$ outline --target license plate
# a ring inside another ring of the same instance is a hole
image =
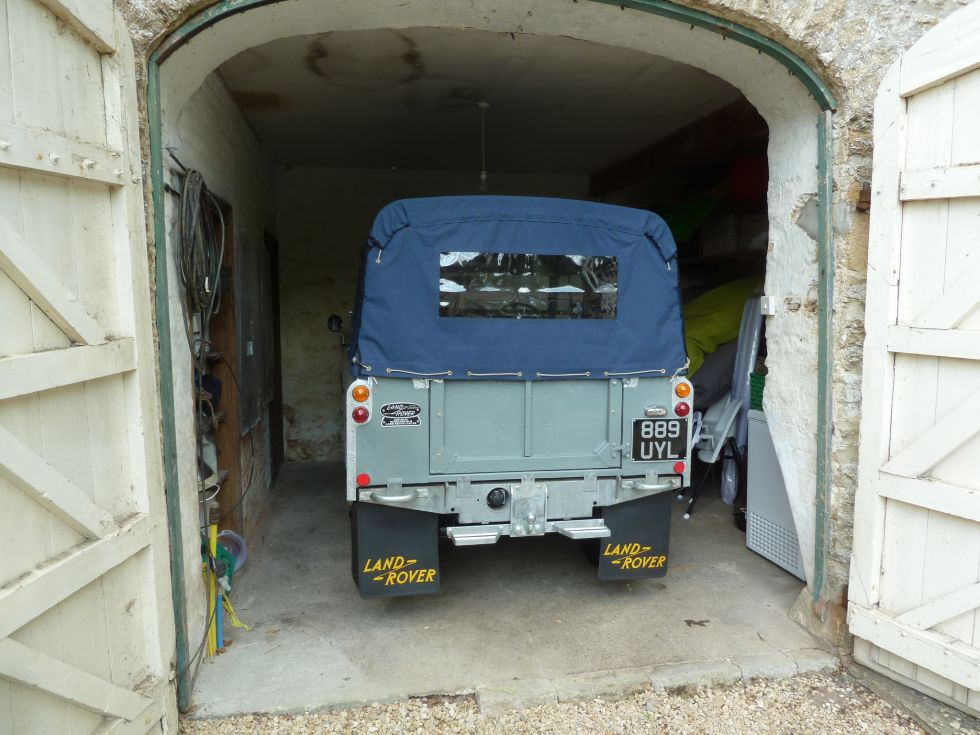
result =
[[[687,459],[688,447],[688,432],[687,419],[637,419],[633,421],[632,461],[659,461]]]

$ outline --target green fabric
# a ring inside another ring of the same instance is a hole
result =
[[[712,353],[721,345],[738,337],[744,304],[763,283],[760,277],[749,277],[724,284],[699,296],[684,307],[685,339],[689,360],[688,377],[693,376],[703,363],[706,355]]]

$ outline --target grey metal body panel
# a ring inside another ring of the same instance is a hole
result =
[[[620,455],[612,448],[621,444],[622,426],[618,412],[621,402],[621,381],[564,380],[544,382],[523,381],[432,382],[430,386],[432,414],[429,418],[431,449],[430,472],[434,475],[509,471],[578,470],[620,466]]]
[[[652,408],[674,417],[675,384],[685,378],[652,377],[599,380],[511,381],[447,381],[385,377],[354,381],[347,389],[347,496],[350,501],[385,503],[433,513],[458,515],[459,524],[509,524],[503,533],[530,535],[558,530],[546,521],[591,518],[594,509],[680,488],[689,484],[689,455],[661,461],[635,461],[631,458],[633,421],[649,415]],[[490,508],[486,495],[497,486],[506,489],[509,502],[502,508]],[[367,385],[371,395],[365,403],[353,400],[352,389],[355,385]],[[366,423],[356,424],[350,415],[356,406],[364,406],[371,416]],[[365,487],[357,487],[356,477],[363,472],[371,479]],[[686,463],[679,475],[673,464],[678,458]],[[690,447],[690,421],[686,422],[686,445]],[[400,412],[410,418],[394,420],[389,416]],[[538,520],[528,523],[528,514]]]

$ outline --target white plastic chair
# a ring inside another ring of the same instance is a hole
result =
[[[708,465],[692,492],[688,507],[683,517],[689,519],[714,465],[721,459],[734,459],[738,468],[739,474],[742,474],[742,455],[738,448],[735,437],[738,416],[743,407],[741,402],[733,398],[730,391],[724,398],[711,406],[702,416],[699,435],[694,447],[700,460]],[[680,493],[677,498],[683,499],[684,495]]]
[[[733,486],[730,493],[733,501],[738,477],[744,477],[743,464],[743,451],[747,426],[747,412],[750,402],[749,377],[755,365],[760,340],[762,320],[760,308],[760,300],[756,297],[747,300],[743,309],[731,389],[724,398],[711,405],[700,417],[695,416],[695,434],[692,440],[698,458],[708,465],[692,492],[684,518],[689,519],[710,473],[718,460],[732,460],[737,471],[731,481]],[[684,499],[682,492],[677,498]]]

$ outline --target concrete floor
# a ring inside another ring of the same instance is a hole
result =
[[[250,539],[249,561],[237,583],[233,600],[241,620],[251,626],[250,632],[227,628],[228,652],[202,664],[195,686],[193,716],[207,717],[249,712],[291,711],[390,700],[411,695],[467,691],[512,681],[677,662],[772,654],[816,647],[815,640],[786,614],[803,586],[797,579],[747,549],[727,507],[708,489],[692,520],[681,519],[683,503],[676,502],[669,572],[665,578],[624,583],[599,583],[594,568],[574,542],[557,536],[529,539],[502,539],[496,546],[442,547],[442,590],[438,595],[363,601],[351,580],[348,519],[340,465],[305,463],[284,466],[259,537]]]

